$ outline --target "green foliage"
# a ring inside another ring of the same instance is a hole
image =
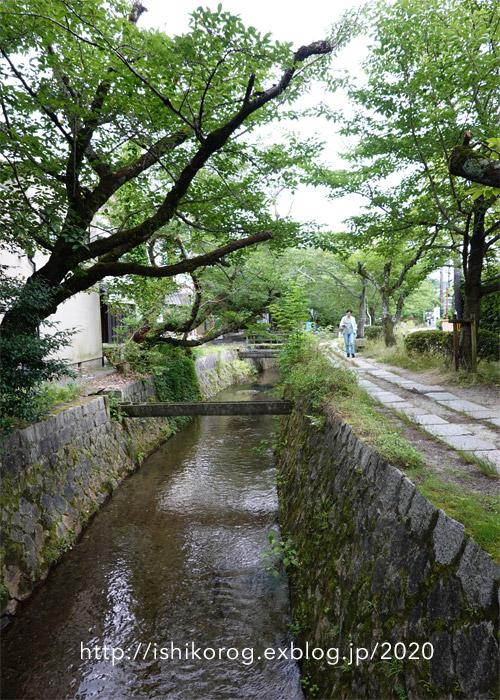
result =
[[[130,17],[131,1],[33,0],[4,0],[1,5],[2,51],[0,58],[3,127],[0,131],[0,206],[3,215],[0,239],[27,252],[42,249],[48,258],[34,275],[45,279],[54,292],[53,304],[39,307],[39,319],[47,318],[62,301],[107,279],[109,301],[119,307],[126,296],[136,302],[140,319],[155,322],[172,284],[167,279],[219,264],[230,255],[269,237],[272,249],[281,249],[304,234],[307,226],[274,215],[275,193],[309,179],[323,147],[318,139],[293,136],[259,145],[254,133],[281,118],[297,118],[291,104],[307,91],[312,79],[329,80],[328,65],[334,50],[347,43],[355,24],[354,13],[348,12],[322,41],[296,56],[290,43],[272,41],[271,35],[243,25],[240,18],[221,9],[198,8],[192,13],[188,32],[172,37],[155,28],[147,29]]]
[[[152,368],[152,372],[155,382],[157,395],[160,401],[198,401],[202,398],[195,369],[194,361],[190,355],[182,348],[166,347],[162,353],[163,357],[162,363]]]
[[[277,325],[278,329],[290,334],[301,328],[310,316],[307,301],[307,297],[304,287],[296,282],[292,282],[286,289],[281,297],[269,306],[269,311],[271,315],[273,322]]]
[[[500,335],[500,293],[492,293],[483,296],[481,302],[481,310],[480,329],[489,331]]]
[[[451,357],[453,350],[453,333],[436,330],[430,330],[426,331],[416,331],[407,335],[404,340],[406,351],[410,354],[437,354],[446,357]]]
[[[0,437],[11,431],[13,423],[17,420],[36,421],[44,417],[53,402],[50,390],[41,387],[42,383],[71,373],[66,362],[50,357],[56,352],[69,345],[70,331],[56,331],[49,333],[37,328],[38,309],[50,299],[50,290],[40,282],[30,285],[26,290],[21,304],[20,300],[22,285],[14,279],[0,276],[0,314],[17,309],[20,326],[15,328],[4,327],[0,335]],[[46,322],[43,329],[53,329],[55,324]]]
[[[294,333],[289,339],[279,356],[279,363],[281,375],[280,382],[284,395],[296,400],[306,400],[315,412],[319,412],[327,396],[349,396],[354,392],[355,382],[353,374],[342,366],[333,365],[321,350],[313,336],[303,333]]]
[[[383,326],[371,325],[373,326],[365,326],[365,338],[368,340],[378,339],[383,337]]]
[[[350,169],[326,175],[333,196],[349,193],[363,194],[367,203],[349,222],[349,228],[343,236],[334,238],[336,245],[346,250],[361,249],[366,256],[376,255],[393,264],[395,275],[382,284],[393,299],[399,273],[406,276],[406,267],[418,254],[420,261],[409,271],[413,278],[399,288],[407,294],[416,287],[418,272],[422,274],[447,263],[451,254],[460,251],[467,279],[465,306],[478,315],[482,269],[498,261],[495,246],[500,200],[497,193],[476,187],[472,192],[466,179],[450,178],[448,162],[451,149],[462,142],[466,128],[472,132],[477,155],[490,154],[489,138],[498,136],[500,64],[498,60],[500,33],[497,3],[489,0],[425,0],[376,0],[365,5],[366,31],[372,40],[363,71],[347,80],[352,109],[349,113],[332,112],[329,117],[336,122],[343,122],[342,132],[354,145],[344,154]],[[367,269],[382,288],[380,276]]]
[[[298,567],[300,563],[297,556],[296,546],[291,537],[286,540],[282,540],[277,532],[271,531],[268,536],[269,547],[263,551],[263,558],[266,563],[266,571],[275,577],[279,577],[279,565],[286,567],[291,566]]]
[[[70,383],[65,385],[49,384],[43,384],[40,388],[40,396],[47,402],[49,406],[54,406],[60,404],[67,403],[77,398],[81,395],[85,385]]]
[[[408,334],[404,340],[405,347],[408,353],[418,355],[423,353],[433,355],[439,355],[445,357],[452,357],[453,351],[453,332],[449,331],[445,332],[437,330],[430,330],[428,331],[418,331]],[[500,360],[500,346],[498,334],[485,330],[479,330],[477,337],[477,354],[479,358],[487,360],[492,360],[496,361]]]

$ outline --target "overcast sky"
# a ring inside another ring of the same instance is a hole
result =
[[[223,10],[239,15],[246,26],[252,25],[262,33],[270,32],[276,40],[293,42],[295,48],[325,38],[331,26],[341,15],[345,9],[360,5],[354,0],[337,0],[333,3],[322,0],[307,0],[300,3],[288,0],[224,0],[222,4]],[[291,214],[294,218],[305,221],[313,219],[328,226],[332,230],[342,230],[342,220],[354,212],[361,202],[361,198],[347,197],[331,203],[319,188],[303,188],[293,199],[282,197],[279,206],[280,215],[286,215],[292,204]],[[142,0],[148,11],[141,18],[141,25],[159,28],[171,35],[189,31],[189,14],[200,5],[216,10],[219,0],[177,0]],[[335,167],[344,167],[344,163],[336,156],[336,151],[342,144],[331,125],[318,120],[313,126],[309,121],[295,124],[295,129],[301,130],[308,136],[313,128],[327,144],[326,158]],[[346,67],[355,70],[364,53],[364,40],[359,38],[342,51],[334,61],[335,68]],[[343,106],[347,109],[348,105],[343,96],[337,93],[335,97],[335,107]],[[323,99],[323,95],[318,94],[316,99]]]

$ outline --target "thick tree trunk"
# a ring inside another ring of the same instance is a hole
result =
[[[357,336],[360,338],[364,338],[364,330],[366,323],[366,309],[367,281],[362,277],[362,287],[360,299],[358,319],[358,329]]]
[[[454,309],[457,314],[457,317],[462,318],[463,316],[463,296],[461,288],[462,276],[460,267],[454,267]]]
[[[485,215],[490,203],[482,197],[475,201],[474,209],[473,234],[470,240],[469,252],[467,260],[467,268],[465,274],[463,317],[469,320],[474,313],[477,330],[480,322],[482,290],[481,279],[483,267],[484,255],[485,227]],[[472,347],[470,325],[464,323],[460,331],[459,360],[461,365],[466,368],[470,368],[472,357]]]
[[[390,347],[396,345],[396,339],[394,333],[394,323],[392,315],[390,312],[389,296],[386,292],[382,292],[382,322],[385,346]]]

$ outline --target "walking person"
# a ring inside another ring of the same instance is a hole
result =
[[[350,309],[348,309],[345,315],[340,322],[340,329],[344,336],[346,352],[347,357],[355,358],[355,344],[354,340],[357,332],[357,326],[356,321]]]

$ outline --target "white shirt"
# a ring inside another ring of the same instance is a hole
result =
[[[347,325],[350,323],[352,326],[352,328],[355,335],[357,332],[357,326],[356,321],[353,315],[350,316],[350,318],[345,315],[341,320],[340,322],[340,326],[339,326],[341,331],[344,332],[344,330],[343,326]]]

